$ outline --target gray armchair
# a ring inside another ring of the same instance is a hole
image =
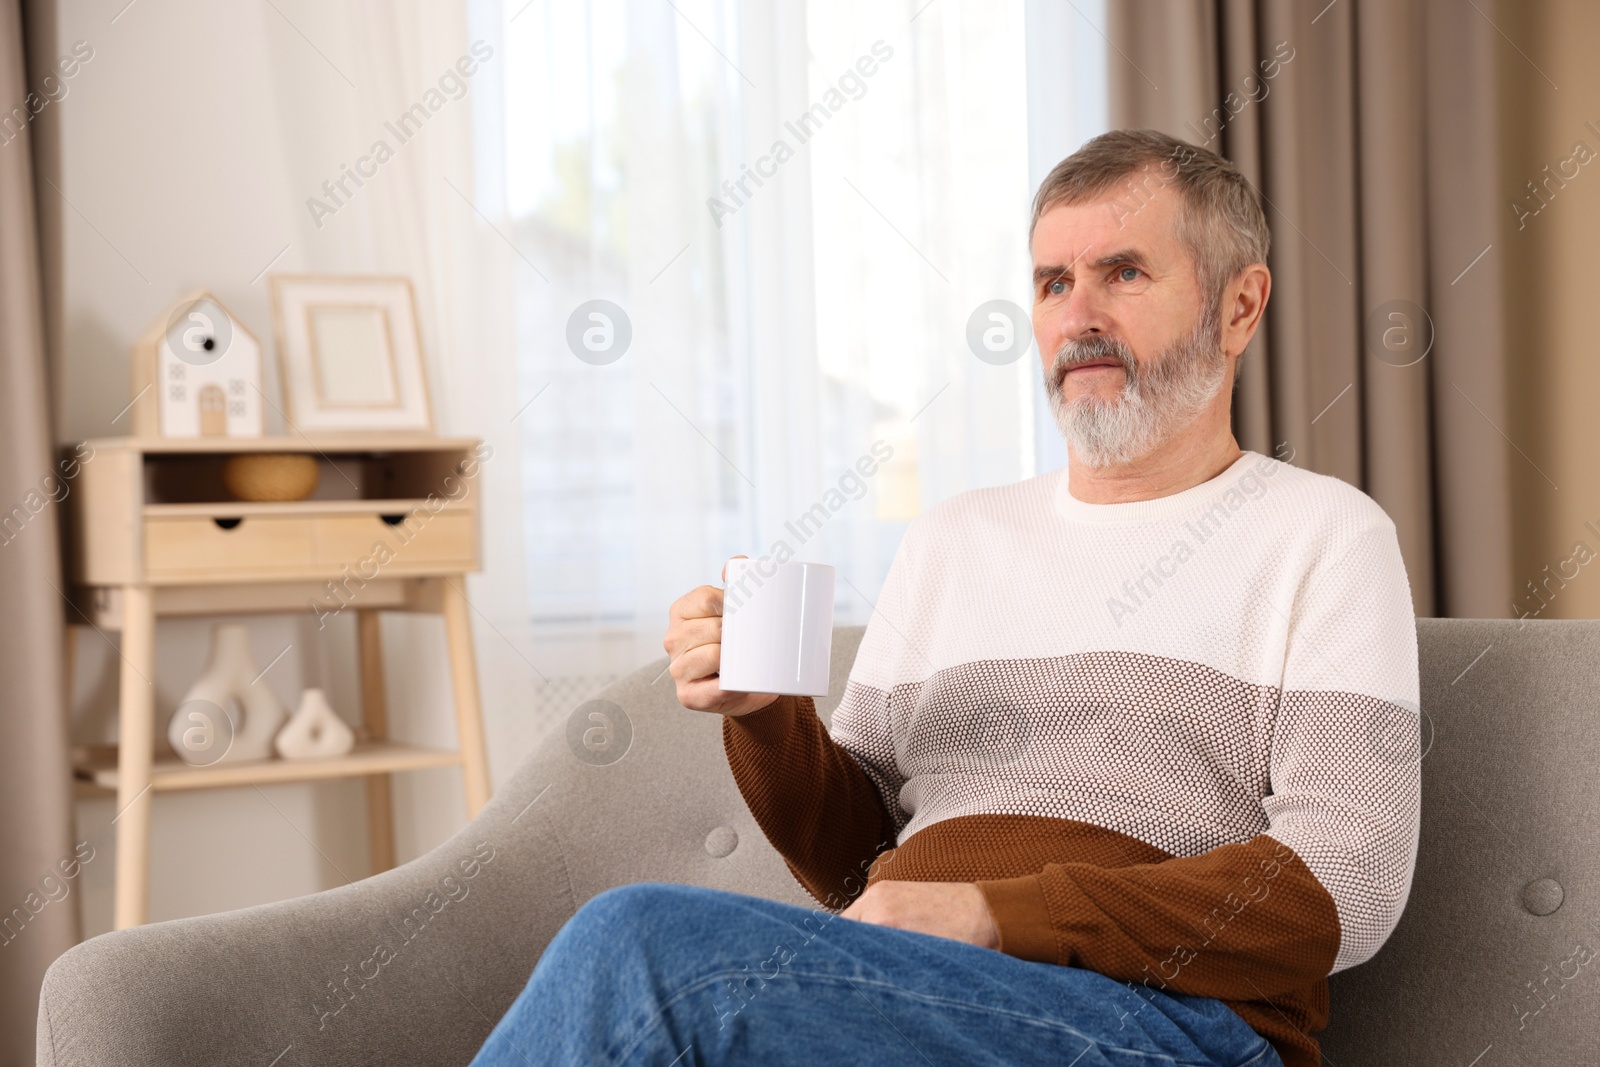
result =
[[[604,764],[558,733],[528,758],[475,821],[427,856],[358,883],[295,900],[105,934],[67,952],[49,970],[40,998],[39,1067],[210,1067],[217,1064],[465,1064],[520,990],[547,942],[585,900],[610,886],[645,880],[700,884],[811,905],[749,815],[724,761],[718,718],[680,709],[662,659],[635,672],[600,695],[625,712],[633,734],[623,759]],[[1399,927],[1375,959],[1331,979],[1332,1025],[1321,1035],[1328,1063],[1340,1067],[1444,1067],[1594,1063],[1600,1044],[1600,964],[1586,966],[1600,940],[1600,623],[1419,620],[1426,755],[1420,856],[1410,899]],[[826,718],[842,693],[862,628],[841,626],[834,634],[832,697],[817,703]]]

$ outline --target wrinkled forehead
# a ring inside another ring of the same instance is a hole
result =
[[[1078,202],[1058,202],[1043,211],[1034,230],[1031,251],[1035,267],[1050,264],[1066,265],[1084,257],[1097,259],[1115,248],[1134,248],[1150,261],[1171,262],[1187,259],[1178,233],[1183,213],[1182,193],[1174,186],[1136,172],[1096,197]]]

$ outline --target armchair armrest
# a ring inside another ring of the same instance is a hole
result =
[[[49,969],[41,991],[37,1052],[39,1067],[184,1067],[234,1063],[291,1065],[329,1063],[466,1064],[522,987],[546,944],[576,908],[560,842],[553,824],[529,804],[550,778],[527,766],[474,821],[441,847],[399,868],[334,890],[243,910],[143,926],[99,936],[65,953]]]

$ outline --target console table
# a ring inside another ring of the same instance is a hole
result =
[[[464,575],[479,569],[478,468],[487,453],[478,440],[415,434],[353,436],[167,439],[125,438],[92,440],[74,454],[81,466],[68,506],[69,623],[121,631],[118,745],[74,749],[77,778],[116,792],[115,928],[142,925],[148,912],[150,832],[155,792],[356,777],[366,778],[373,871],[395,866],[390,774],[425,767],[460,766],[469,820],[489,800],[490,784]],[[297,612],[315,615],[319,626],[347,611],[356,617],[363,722],[355,748],[345,756],[325,759],[228,761],[195,767],[167,751],[163,716],[173,709],[155,707],[154,627],[158,616]],[[450,752],[388,740],[379,623],[382,611],[431,612],[444,616],[459,748]],[[222,463],[240,452],[290,452],[314,455],[321,475],[313,498],[297,502],[247,503],[232,500],[222,484]]]

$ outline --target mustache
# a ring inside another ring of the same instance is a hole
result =
[[[1052,369],[1054,380],[1059,383],[1066,372],[1075,366],[1104,359],[1114,359],[1121,363],[1131,380],[1138,374],[1135,359],[1130,347],[1121,340],[1102,334],[1096,334],[1081,338],[1075,338],[1064,343],[1054,356]]]

